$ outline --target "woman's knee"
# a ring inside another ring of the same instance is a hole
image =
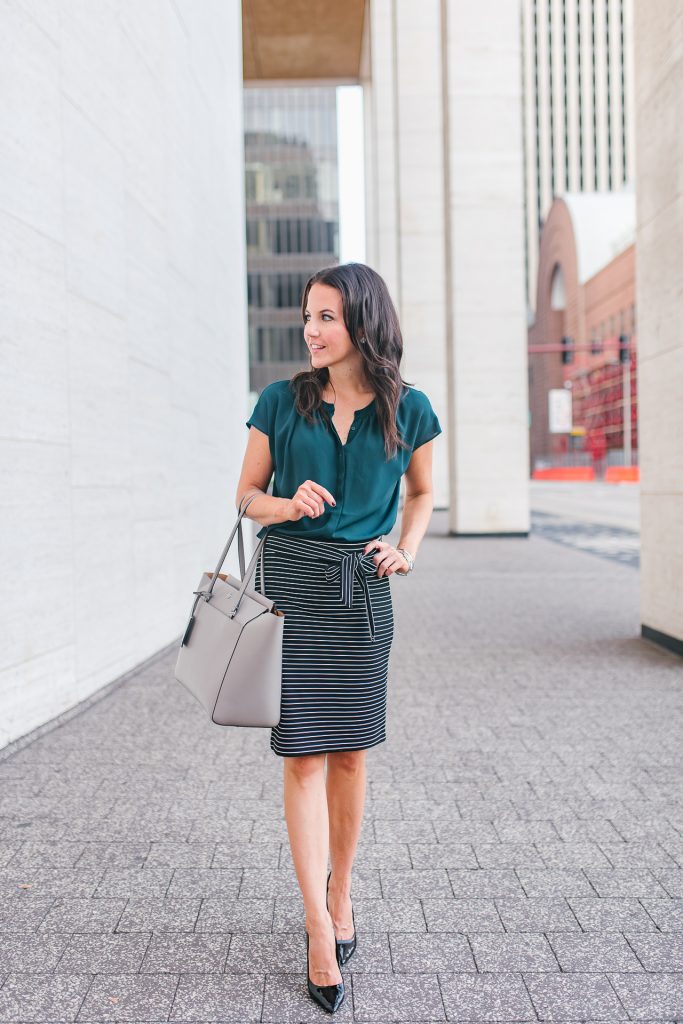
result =
[[[325,754],[312,754],[310,755],[293,756],[285,758],[284,765],[285,771],[298,782],[302,784],[308,783],[324,771]]]
[[[362,769],[365,759],[366,751],[362,749],[360,750],[336,751],[328,754],[328,764],[332,765],[336,768],[350,774],[356,774]]]

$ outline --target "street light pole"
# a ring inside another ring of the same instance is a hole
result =
[[[629,338],[622,334],[619,339],[620,343],[620,357],[623,362],[622,389],[623,393],[623,427],[624,449],[624,460],[625,466],[631,467],[632,457],[632,436],[631,413],[631,367]]]

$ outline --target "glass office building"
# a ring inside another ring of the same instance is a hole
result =
[[[246,222],[250,364],[250,390],[259,392],[271,381],[287,377],[310,364],[305,344],[300,304],[304,287],[312,272],[339,262],[339,230],[336,91],[335,87],[267,87],[251,86],[244,89]]]

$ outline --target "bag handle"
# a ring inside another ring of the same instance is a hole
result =
[[[258,558],[262,551],[271,526],[266,527],[266,532],[257,547],[246,570],[244,568],[244,545],[241,527],[241,521],[250,503],[258,496],[259,491],[248,499],[243,508],[241,499],[238,517],[219,559],[217,566],[213,573],[210,584],[207,590],[194,591],[196,598],[193,612],[197,602],[202,596],[208,603],[220,571],[234,539],[235,533],[238,533],[238,550],[240,557],[240,568],[243,578],[236,604],[229,617],[233,618],[238,609],[245,591],[250,582],[254,572]]]

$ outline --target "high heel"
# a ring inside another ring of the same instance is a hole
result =
[[[317,985],[311,980],[309,963],[308,959],[309,951],[309,934],[306,929],[307,949],[307,978],[308,990],[313,999],[328,1012],[333,1013],[338,1009],[342,1002],[344,997],[344,982],[330,985]]]
[[[352,904],[352,918],[354,930],[352,937],[347,940],[339,940],[335,937],[336,952],[337,958],[340,968],[346,964],[355,950],[357,945],[354,908]],[[327,892],[329,892],[329,883],[331,875],[331,870],[327,877]]]

